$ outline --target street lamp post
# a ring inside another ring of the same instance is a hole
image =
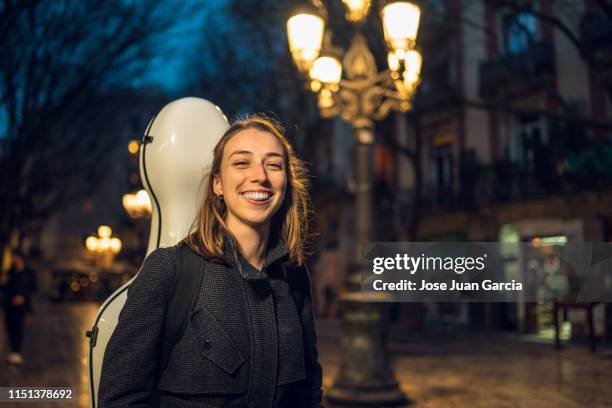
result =
[[[151,202],[148,194],[145,190],[141,189],[135,193],[128,193],[124,195],[122,199],[122,203],[126,211],[131,218],[136,219],[144,218],[150,216],[152,211]]]
[[[147,241],[146,243],[147,231],[150,217],[152,213],[152,207],[149,195],[144,189],[140,189],[134,192],[123,195],[122,202],[124,208],[129,216],[130,222],[130,227],[127,231],[129,236],[128,245],[130,254],[129,259],[132,264],[138,266],[142,264],[142,254],[146,253]],[[139,156],[141,145],[139,141],[133,139],[128,142],[129,160],[129,182],[132,192],[141,186],[141,180],[138,172],[139,164]]]
[[[124,207],[130,218],[130,221],[133,228],[130,228],[132,238],[130,248],[131,253],[130,260],[136,265],[140,265],[142,261],[142,254],[146,252],[146,237],[148,222],[152,212],[152,208],[150,198],[147,192],[143,188],[134,193],[129,193],[124,195],[122,201]]]
[[[361,30],[371,6],[371,0],[342,0],[346,8],[346,18],[357,27],[350,46],[340,63],[340,51],[331,45],[331,30],[325,30],[326,11],[320,0],[313,0],[311,4],[297,11],[287,22],[289,45],[296,66],[306,79],[311,90],[317,94],[319,111],[322,117],[332,117],[338,115],[353,126],[355,139],[353,162],[356,191],[356,245],[347,273],[346,290],[340,297],[343,314],[343,326],[341,342],[341,360],[338,374],[326,397],[330,402],[341,405],[378,406],[401,405],[407,401],[392,372],[386,347],[388,306],[380,297],[360,292],[361,244],[370,240],[372,207],[371,176],[372,144],[374,140],[374,121],[384,119],[392,110],[405,112],[411,110],[411,100],[420,81],[421,55],[414,49],[421,11],[415,4],[404,1],[389,1],[382,4],[380,10],[388,53],[388,69],[379,72],[373,55]]]
[[[114,256],[122,249],[122,243],[120,239],[116,237],[112,237],[112,230],[109,226],[101,225],[98,229],[98,236],[88,236],[85,243],[88,251],[96,256],[96,260],[102,258],[102,266],[105,268],[109,268],[112,264]]]

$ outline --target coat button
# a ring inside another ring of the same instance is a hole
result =
[[[212,347],[212,345],[211,341],[207,339],[203,343],[203,347],[208,350]]]

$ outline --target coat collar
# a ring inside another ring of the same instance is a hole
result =
[[[246,280],[251,281],[267,279],[266,268],[273,263],[287,256],[289,252],[283,240],[277,236],[271,237],[266,254],[262,271],[259,271],[252,266],[238,251],[231,236],[224,230],[224,252],[226,256],[237,268],[242,277]]]

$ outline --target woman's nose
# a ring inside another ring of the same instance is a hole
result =
[[[261,182],[265,182],[267,179],[267,173],[264,164],[260,164],[253,167],[253,172],[252,176],[255,181]]]

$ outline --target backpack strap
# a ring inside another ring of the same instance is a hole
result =
[[[302,312],[304,301],[304,292],[305,288],[303,282],[295,271],[292,271],[292,273],[288,273],[286,268],[284,265],[282,266],[284,277],[288,284],[290,293],[292,297],[297,311],[300,317]]]
[[[190,312],[195,304],[201,286],[202,278],[202,258],[196,254],[184,243],[177,244],[177,274],[171,291],[165,320],[163,346],[161,361],[161,371],[167,366],[172,348],[178,343],[182,336],[187,325]]]

